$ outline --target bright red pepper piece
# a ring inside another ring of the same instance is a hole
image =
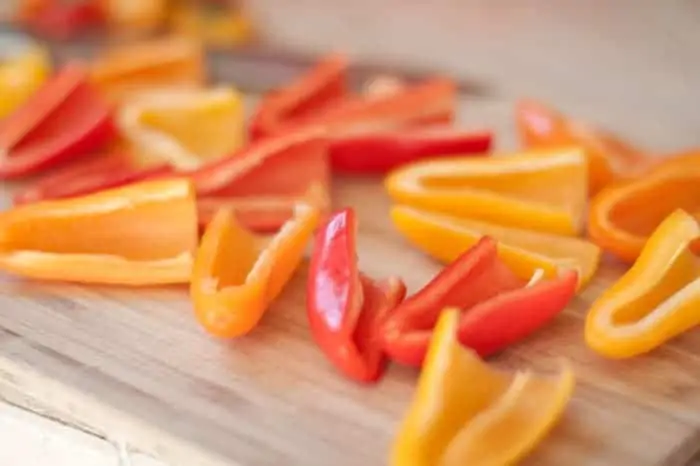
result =
[[[103,145],[113,136],[114,132],[109,108],[87,81],[87,74],[81,66],[69,65],[64,68],[21,107],[0,124],[0,179],[15,178],[36,173],[74,158],[87,154]]]
[[[556,279],[537,282],[528,286],[511,271],[498,257],[497,244],[493,239],[485,237],[436,276],[422,289],[398,306],[384,325],[383,337],[385,350],[393,360],[412,366],[420,366],[427,350],[432,331],[442,310],[447,307],[456,307],[462,310],[458,336],[462,344],[470,347],[483,357],[490,355],[520,340],[543,326],[563,310],[576,292],[578,280],[577,272],[565,271]]]
[[[59,39],[66,39],[85,31],[104,22],[104,15],[96,0],[79,0],[75,1],[57,0],[46,0],[37,10],[25,16],[24,20],[28,27],[42,35]]]
[[[355,240],[357,225],[355,214],[350,208],[336,213],[318,230],[311,262],[307,287],[307,313],[313,338],[338,369],[351,379],[362,382],[372,382],[378,380],[383,372],[385,359],[379,332],[386,318],[405,296],[405,286],[399,278],[391,278],[378,283],[359,272],[356,262],[356,247]]]
[[[322,60],[311,70],[285,87],[274,91],[263,99],[252,119],[249,130],[252,140],[259,139],[280,132],[280,127],[289,120],[312,114],[345,97],[347,93],[346,76],[348,61],[340,55],[330,55]]]
[[[402,165],[428,157],[485,154],[491,149],[492,135],[489,131],[470,131],[440,128],[411,129],[369,134],[330,140],[329,152],[333,169],[349,173],[383,173]]]

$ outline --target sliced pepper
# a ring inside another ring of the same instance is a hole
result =
[[[23,23],[35,32],[51,38],[67,39],[100,25],[104,23],[104,15],[96,0],[42,0],[38,2],[30,2],[34,4],[32,8],[26,8],[22,15]]]
[[[21,206],[0,214],[0,269],[22,276],[39,279],[138,286],[189,282],[194,254],[197,242],[197,217],[194,190],[190,182],[183,179],[142,183],[74,199],[42,202]]]
[[[176,3],[171,9],[169,22],[173,30],[202,40],[206,45],[223,46],[235,46],[243,44],[252,39],[254,31],[250,16],[239,6],[231,6],[228,1],[190,1]]]
[[[395,277],[377,282],[359,272],[356,261],[356,241],[357,221],[353,209],[345,209],[333,214],[317,233],[307,283],[307,313],[313,338],[333,364],[344,374],[351,379],[362,382],[373,382],[381,378],[385,365],[385,359],[382,349],[380,333],[381,327],[388,315],[404,297],[406,289],[402,281]]]
[[[173,89],[142,92],[137,98],[132,98],[121,107],[117,116],[117,123],[121,133],[137,155],[139,164],[165,163],[181,170],[189,170],[197,168],[205,162],[231,154],[242,146],[244,137],[243,106],[240,94],[229,88],[202,89]]]
[[[51,69],[49,55],[43,48],[25,41],[18,41],[18,44],[11,43],[11,48],[16,51],[9,55],[3,56],[0,66],[0,91],[3,97],[0,101],[0,118],[5,118],[28,100],[42,85],[47,79]]]
[[[468,158],[447,158],[419,162],[397,169],[386,178],[385,185],[390,195],[396,202],[427,210],[519,228],[571,236],[575,235],[582,227],[586,202],[586,161],[581,151],[576,148],[534,151],[507,156]]]
[[[230,338],[245,335],[255,328],[269,306],[280,293],[302,260],[306,245],[316,226],[319,218],[319,211],[310,205],[300,204],[295,208],[295,216],[285,224],[277,234],[270,239],[255,235],[238,224],[232,211],[225,209],[219,211],[205,232],[196,256],[190,287],[196,317],[208,333],[221,338]]]
[[[168,165],[162,165],[145,168],[134,167],[129,156],[120,152],[99,154],[87,160],[79,160],[67,166],[46,174],[17,192],[13,198],[15,204],[22,204],[46,200],[76,197],[123,186],[134,183],[166,176],[174,173]]]
[[[198,42],[182,37],[171,36],[135,43],[131,43],[114,47],[108,50],[91,64],[91,81],[113,101],[122,101],[138,92],[166,88],[184,88],[201,87],[205,80],[205,72],[203,50]]]
[[[135,34],[152,32],[163,24],[167,16],[168,9],[172,2],[168,0],[96,0],[102,8],[111,29],[124,33]]]
[[[326,57],[322,60],[311,70],[284,88],[276,90],[264,97],[252,118],[249,131],[252,140],[258,139],[282,132],[282,128],[288,121],[304,117],[330,105],[338,102],[347,96],[346,76],[348,65],[347,59],[340,55],[334,54]]]
[[[700,170],[699,159],[690,157],[671,160],[660,164],[645,175],[636,179],[616,183],[601,191],[590,203],[588,230],[591,239],[604,249],[614,254],[625,261],[632,262],[638,257],[650,235],[668,215],[677,209],[682,209],[694,215],[700,215]]]
[[[393,466],[450,466],[463,465],[478,466],[516,464],[538,445],[560,418],[573,393],[575,381],[573,372],[567,362],[557,377],[548,377],[535,374],[529,370],[512,374],[491,369],[473,352],[461,347],[457,340],[457,335],[460,318],[458,310],[448,309],[440,316],[412,403],[400,427],[392,448],[389,464]]]
[[[408,86],[397,92],[388,93],[384,96],[362,97],[350,97],[309,114],[289,121],[279,129],[294,130],[307,126],[320,126],[325,130],[330,138],[348,138],[361,135],[394,130],[399,128],[432,125],[449,123],[453,120],[456,106],[456,84],[449,79],[436,78]]]
[[[391,218],[398,231],[413,244],[433,257],[445,263],[449,263],[455,260],[465,251],[472,247],[484,236],[488,236],[498,241],[498,256],[520,279],[529,279],[538,270],[542,270],[547,278],[553,278],[564,268],[577,270],[581,281],[581,287],[588,283],[595,273],[600,262],[601,250],[594,244],[583,239],[536,232],[454,217],[425,211],[406,206],[394,206],[391,211]]]
[[[575,271],[566,270],[554,279],[527,283],[516,276],[498,257],[497,244],[493,239],[485,237],[437,275],[422,289],[402,302],[392,313],[385,323],[383,337],[385,350],[392,359],[405,365],[420,366],[423,362],[433,329],[443,308],[456,307],[462,310],[459,324],[458,337],[463,344],[473,349],[482,356],[488,356],[522,339],[542,327],[562,311],[575,294],[579,278]]]
[[[16,178],[36,173],[72,158],[84,155],[105,145],[114,134],[109,107],[102,100],[87,81],[85,70],[77,65],[67,65],[16,111],[0,124],[0,179]]]
[[[695,219],[682,210],[676,210],[665,219],[650,237],[633,266],[594,302],[586,317],[585,338],[588,345],[602,355],[612,358],[625,358],[648,352],[700,323],[700,262],[690,249],[691,244],[700,238],[700,227]]]
[[[612,181],[632,176],[641,172],[651,162],[651,158],[640,149],[607,132],[569,119],[557,111],[540,103],[532,101],[520,101],[516,107],[516,117],[522,143],[528,148],[550,148],[577,145],[584,149],[588,163],[589,191],[592,196]]]
[[[439,128],[429,128],[427,129],[408,129],[376,133],[345,138],[334,138],[329,145],[329,152],[333,169],[338,171],[360,173],[383,173],[399,166],[425,158],[460,155],[484,154],[490,150],[493,135],[487,131],[470,131]]]

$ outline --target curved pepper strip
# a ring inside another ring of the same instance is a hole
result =
[[[205,80],[205,67],[202,47],[198,42],[186,38],[173,36],[122,45],[109,49],[91,64],[91,80],[110,100],[121,101],[137,92],[156,89],[201,87]]]
[[[385,367],[380,335],[381,326],[388,315],[402,300],[406,291],[403,282],[395,276],[377,283],[358,271],[356,261],[356,240],[357,220],[352,209],[345,209],[332,215],[318,231],[312,256],[307,285],[307,313],[313,338],[336,367],[349,378],[362,382],[374,382],[380,378]]]
[[[484,236],[473,248],[466,251],[456,260],[444,269],[419,291],[401,303],[387,320],[383,331],[384,349],[393,360],[410,366],[420,366],[425,356],[432,331],[443,308],[456,307],[462,310],[458,331],[459,340],[482,356],[489,356],[522,339],[545,325],[563,310],[576,293],[579,278],[575,271],[564,271],[555,279],[526,283],[520,279],[499,259],[496,241]]]
[[[128,155],[120,153],[113,153],[99,154],[86,160],[79,160],[69,165],[50,172],[18,191],[13,198],[16,205],[55,199],[61,199],[82,196],[135,183],[142,181],[165,177],[172,174],[173,170],[167,165],[161,165],[145,168],[134,167]]]
[[[587,344],[598,353],[610,358],[626,358],[647,352],[682,333],[700,324],[700,261],[690,250],[691,244],[700,238],[700,227],[695,219],[682,210],[677,210],[667,217],[650,237],[634,265],[594,302],[586,318],[585,336]]]
[[[445,263],[449,263],[457,259],[463,252],[472,247],[484,236],[488,236],[498,241],[498,254],[501,259],[520,279],[529,279],[538,270],[542,270],[547,278],[556,277],[562,268],[578,270],[581,288],[592,279],[600,263],[601,249],[594,244],[581,238],[567,237],[501,226],[490,223],[454,217],[398,205],[391,209],[390,216],[397,230],[411,243],[431,256]]]
[[[188,36],[198,38],[208,45],[219,46],[236,46],[244,44],[253,38],[254,28],[249,15],[238,5],[233,7],[227,2],[208,1],[206,2],[179,2],[171,7],[169,23],[173,30]]]
[[[289,121],[309,115],[338,102],[347,96],[346,75],[349,61],[343,56],[334,54],[326,57],[322,60],[311,70],[285,87],[274,91],[264,97],[252,118],[249,129],[251,141],[282,132],[282,127]]]
[[[602,191],[592,200],[589,209],[588,231],[591,239],[604,249],[628,262],[633,262],[640,254],[646,242],[651,234],[670,213],[679,208],[700,216],[700,158],[686,157],[675,160],[672,159],[662,163],[640,178],[613,184]]]
[[[114,133],[109,107],[101,99],[87,81],[85,70],[77,65],[67,65],[9,117],[0,124],[0,179],[16,178],[36,173],[72,158],[84,155],[105,145]]]
[[[348,173],[384,173],[399,166],[425,158],[460,155],[483,155],[491,149],[492,135],[489,131],[470,131],[440,128],[414,129],[375,133],[331,140],[329,150],[332,166],[336,170]]]
[[[577,145],[583,148],[587,157],[589,169],[589,191],[591,195],[595,194],[606,185],[616,180],[629,177],[641,173],[653,160],[639,149],[611,134],[569,119],[557,111],[540,103],[532,101],[520,101],[516,107],[516,118],[521,140],[526,148],[550,148]]]
[[[576,378],[567,362],[557,377],[547,377],[535,374],[530,370],[513,373],[500,372],[489,367],[473,352],[460,346],[457,340],[457,330],[460,318],[458,309],[447,309],[440,315],[412,403],[402,422],[392,447],[389,465],[394,466],[455,466],[459,465],[484,466],[515,464],[538,445],[561,417],[574,391]]]
[[[574,236],[582,227],[587,199],[586,192],[586,162],[583,154],[578,148],[564,148],[555,150],[532,151],[509,156],[466,158],[457,157],[423,161],[404,166],[390,173],[385,180],[385,186],[393,201],[425,210],[440,212],[454,216],[490,222],[506,226],[569,236]]]
[[[67,200],[49,201],[25,205],[0,214],[0,269],[22,276],[39,279],[138,286],[189,282],[191,272],[193,253],[197,243],[197,225],[195,197],[192,184],[185,180],[172,180],[136,184],[131,186]]]
[[[219,211],[206,230],[197,253],[191,280],[190,290],[197,319],[207,332],[220,338],[231,338],[245,335],[255,328],[269,306],[278,296],[301,262],[308,241],[317,225],[319,218],[319,211],[310,205],[300,204],[296,207],[294,217],[286,223],[275,236],[269,239],[255,235],[238,224],[232,211],[225,209]]]
[[[46,50],[28,42],[20,41],[16,44],[12,44],[12,47],[17,49],[18,53],[3,57],[3,62],[0,66],[0,91],[3,97],[0,101],[0,118],[5,118],[30,98],[42,85],[46,80],[51,70],[50,59]]]

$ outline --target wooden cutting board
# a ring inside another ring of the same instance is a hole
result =
[[[214,340],[203,333],[195,323],[185,288],[135,290],[29,282],[4,276],[0,277],[0,393],[2,397],[118,441],[123,441],[180,465],[240,464],[245,465],[383,465],[394,431],[412,395],[417,373],[395,366],[378,386],[361,387],[339,376],[310,339],[305,319],[304,295],[305,263],[255,332],[248,337],[229,342]],[[606,262],[593,284],[549,327],[492,361],[505,368],[533,367],[545,371],[555,368],[560,357],[572,359],[578,378],[576,393],[561,423],[526,463],[534,465],[683,465],[700,447],[700,332],[694,331],[649,355],[624,362],[605,361],[588,350],[582,341],[583,317],[591,300],[621,272],[621,266]],[[355,205],[360,217],[359,253],[361,269],[377,278],[399,272],[413,291],[439,270],[440,265],[408,246],[393,230],[386,214],[390,205],[378,179],[335,178],[334,206]],[[508,135],[509,103],[470,103],[468,119],[495,126],[501,135]]]

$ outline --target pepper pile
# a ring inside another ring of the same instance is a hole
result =
[[[196,319],[208,333],[225,339],[252,333],[301,264],[308,241],[315,235],[307,283],[307,314],[312,337],[337,370],[355,382],[378,382],[389,361],[422,368],[418,391],[392,452],[392,464],[507,464],[525,455],[559,417],[573,390],[573,372],[567,368],[554,380],[524,372],[513,375],[495,372],[481,361],[543,330],[594,277],[603,249],[636,264],[594,304],[586,323],[585,338],[591,348],[610,358],[637,355],[700,323],[700,268],[694,255],[700,230],[693,216],[700,214],[699,151],[659,160],[610,135],[531,101],[518,103],[516,113],[524,148],[518,153],[490,156],[492,133],[454,128],[456,92],[454,83],[441,77],[410,84],[391,78],[376,79],[357,94],[347,87],[348,61],[341,55],[330,55],[288,85],[263,96],[246,127],[241,98],[233,88],[207,86],[200,44],[183,38],[166,38],[108,50],[88,63],[69,63],[37,85],[34,68],[26,67],[27,98],[18,100],[0,126],[0,179],[32,178],[16,190],[15,207],[0,214],[0,270],[31,278],[138,286],[188,282]],[[332,212],[330,198],[331,173],[386,174],[385,186],[393,202],[390,218],[406,240],[447,266],[411,295],[399,276],[373,279],[358,269],[356,242],[359,220],[351,207]],[[503,439],[500,426],[516,415],[522,422]],[[499,448],[484,453],[497,439]],[[581,238],[586,226],[590,240]]]

